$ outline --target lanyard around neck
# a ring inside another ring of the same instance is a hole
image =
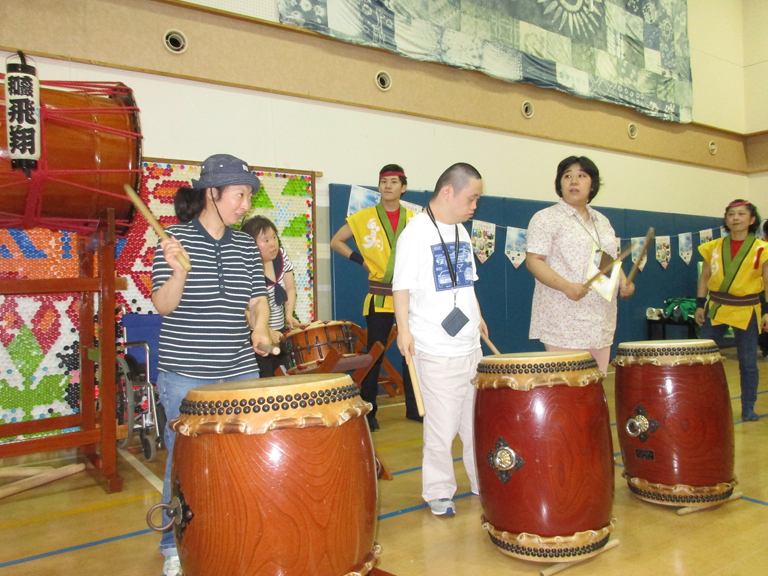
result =
[[[456,289],[457,285],[457,276],[452,264],[447,247],[443,239],[435,218],[429,205],[428,204],[426,209],[429,216],[436,228],[445,254],[448,268],[452,283],[453,288]],[[456,265],[458,268],[459,242],[459,238],[458,227],[455,223],[455,259]]]

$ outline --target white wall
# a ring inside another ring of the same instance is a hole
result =
[[[483,175],[487,195],[554,201],[553,180],[557,163],[569,154],[589,155],[599,166],[605,185],[594,205],[717,216],[730,199],[749,196],[751,182],[748,176],[516,135],[405,116],[201,83],[47,59],[38,59],[38,77],[49,80],[82,80],[122,81],[133,89],[141,112],[145,156],[198,161],[214,153],[224,152],[237,155],[253,165],[321,171],[325,175],[318,182],[318,284],[320,291],[318,317],[330,318],[328,237],[327,194],[329,183],[376,184],[378,168],[391,161],[405,166],[411,189],[432,189],[441,171],[458,160],[473,163]]]
[[[768,2],[764,0],[743,0],[744,8],[744,55],[745,77],[745,99],[746,133],[760,132],[768,130],[768,107],[766,103],[766,94],[768,94],[768,42],[766,34],[768,30]]]
[[[744,134],[746,128],[744,60],[743,0],[688,0],[689,30],[693,84],[693,121],[699,123]]]

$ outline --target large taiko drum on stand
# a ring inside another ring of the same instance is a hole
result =
[[[475,446],[480,494],[484,511],[483,526],[501,552],[521,559],[546,562],[563,562],[580,560],[598,553],[607,543],[615,523],[612,514],[614,487],[614,468],[609,414],[602,384],[602,375],[591,355],[584,352],[543,352],[498,355],[482,358],[474,384],[478,390],[475,407]]]
[[[347,321],[318,321],[288,332],[284,335],[292,367],[298,368],[292,372],[315,367],[325,358],[331,349],[336,349],[344,355],[354,355],[354,339],[352,331],[352,323]]]
[[[378,562],[379,547],[374,541],[377,496],[376,469],[372,443],[365,416],[370,407],[360,398],[358,388],[348,376],[331,374],[294,376],[208,385],[191,390],[182,404],[180,417],[169,425],[177,432],[172,465],[172,507],[176,509],[174,531],[184,576],[330,576],[369,573]]]
[[[734,441],[732,409],[721,355],[713,340],[628,341],[619,345],[614,363],[616,367],[616,415],[617,429],[624,465],[624,475],[632,492],[643,500],[668,506],[705,506],[730,497],[737,482],[734,476]]]
[[[0,116],[0,228],[28,228],[39,227],[90,234],[96,229],[100,217],[105,209],[113,208],[115,212],[116,230],[119,236],[126,236],[133,218],[133,208],[122,187],[127,183],[138,191],[141,179],[141,139],[138,110],[131,89],[120,83],[94,82],[41,82],[41,157],[29,180],[21,170],[10,168],[5,113]]]

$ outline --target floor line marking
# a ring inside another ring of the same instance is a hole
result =
[[[134,468],[159,492],[162,494],[163,490],[163,480],[156,475],[132,454],[124,449],[118,449],[118,453]]]
[[[64,512],[57,513],[9,523],[0,525],[0,530],[23,525],[67,516],[120,505],[145,499],[155,497],[151,494],[144,494],[146,495],[137,496],[129,498],[90,506]]]
[[[6,562],[0,564],[0,569],[11,566],[49,557],[79,550],[104,544],[132,537],[146,534],[154,531],[148,528],[146,529],[96,541],[74,546],[40,554]]]
[[[428,504],[426,502],[421,504],[403,509],[380,515],[377,518],[379,521],[411,512],[423,509],[428,507]],[[472,495],[472,492],[467,492],[462,494],[454,496],[453,500],[461,499]]]

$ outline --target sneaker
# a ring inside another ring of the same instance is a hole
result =
[[[760,417],[752,410],[750,410],[750,411],[742,413],[742,421],[759,421]]]
[[[181,563],[178,555],[173,555],[171,556],[166,556],[165,561],[163,567],[163,572],[164,576],[182,576]]]
[[[375,417],[368,416],[370,417],[366,418],[368,419],[369,428],[371,432],[374,432],[380,430],[380,427]]]
[[[417,413],[412,413],[406,412],[406,419],[421,423],[423,423],[423,417],[421,416]]]
[[[450,498],[443,498],[441,499],[430,500],[428,503],[432,513],[438,516],[445,516],[449,517],[455,515],[455,508],[454,504]]]

